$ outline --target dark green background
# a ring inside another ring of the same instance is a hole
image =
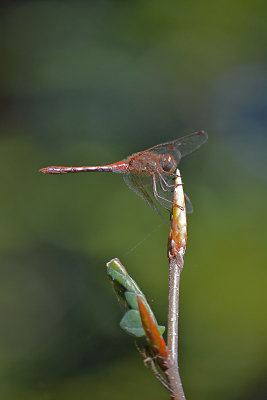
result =
[[[132,341],[119,328],[119,320],[123,314],[106,278],[105,263],[113,257],[119,257],[146,294],[160,323],[166,323],[168,283],[168,267],[166,252],[168,228],[151,209],[128,189],[119,175],[95,174],[42,176],[37,169],[50,165],[77,165],[115,162],[132,153],[200,129],[208,130],[210,140],[199,151],[184,159],[180,165],[186,190],[196,210],[188,219],[189,238],[181,284],[180,351],[180,369],[187,398],[191,400],[245,400],[266,398],[266,277],[266,207],[267,193],[266,140],[264,106],[267,97],[264,70],[265,21],[263,1],[100,1],[2,1],[0,21],[0,157],[1,191],[0,228],[0,376],[1,398],[7,400],[168,399],[168,394],[144,367]]]

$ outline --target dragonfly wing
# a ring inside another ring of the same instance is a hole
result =
[[[191,202],[188,196],[184,193],[185,200],[186,212],[189,214],[193,213],[193,209],[194,210]]]
[[[163,216],[158,208],[144,187],[141,181],[137,175],[133,174],[125,174],[124,173],[123,178],[127,186],[132,190],[140,197],[151,207],[152,207],[157,214],[166,222],[165,218]]]
[[[189,214],[193,213],[194,210],[192,204],[190,200],[186,194],[184,194],[185,199],[186,213]],[[172,210],[172,205],[168,202],[168,198],[165,200],[161,198],[157,199],[157,200],[165,209]]]
[[[157,203],[158,201],[161,205],[161,206],[170,211],[172,210],[173,194],[173,190],[169,192],[163,192],[159,185],[157,185],[157,190],[158,194],[162,197],[157,198]],[[191,202],[187,195],[184,192],[185,203],[186,209],[186,213],[189,214],[193,213],[193,207]]]
[[[160,178],[156,180],[157,184],[157,191],[159,195],[157,199],[158,202],[165,208],[171,210],[172,208],[173,199],[174,181],[172,177],[164,176],[164,181],[160,181]],[[188,196],[184,193],[186,211],[188,214],[193,213],[193,207],[191,202]]]
[[[200,132],[195,132],[186,136],[176,139],[172,141],[160,144],[153,147],[145,151],[151,152],[157,154],[166,154],[168,153],[174,156],[177,162],[179,163],[180,159],[185,156],[191,153],[197,149],[203,144],[205,143],[208,138],[208,134],[203,131],[198,131]]]

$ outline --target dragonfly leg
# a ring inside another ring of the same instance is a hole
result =
[[[163,191],[173,191],[173,189],[180,185],[182,184],[169,184],[167,180],[164,177],[164,176],[159,173],[158,173],[160,185]],[[163,187],[163,183],[166,187],[165,188]]]
[[[167,202],[168,203],[172,204],[172,201],[169,200],[159,195],[157,191],[156,180],[155,176],[154,175],[152,176],[153,182],[153,193],[156,200],[161,199]],[[160,203],[164,208],[169,210],[169,207],[168,206],[163,204],[163,203],[159,201]]]
[[[173,192],[174,188],[176,188],[181,185],[183,185],[182,183],[178,184],[169,184],[167,180],[160,174],[158,174],[159,178],[159,182],[162,190],[166,192],[167,191],[171,192],[172,190]],[[167,187],[164,188],[164,185]],[[164,184],[163,186],[163,182]]]
[[[163,184],[164,182],[165,186],[167,186],[165,181],[161,174],[159,174],[159,182],[162,190],[165,191],[171,191],[171,189],[166,187],[165,188]]]
[[[164,182],[167,187],[173,187],[175,188],[181,185],[183,185],[183,183],[171,185],[166,181],[167,180],[163,178],[163,175],[162,178]],[[174,174],[173,173],[169,173],[168,175],[174,178],[180,177],[180,175]]]
[[[174,173],[166,172],[164,173],[166,174],[173,177],[174,178],[180,177],[181,176]]]
[[[157,191],[156,179],[155,175],[152,175],[153,185],[153,193],[156,200],[160,200],[159,199],[163,200],[168,203],[173,204],[173,202],[159,195]],[[168,209],[168,207],[164,205],[164,204],[160,202],[160,203],[164,208]],[[183,212],[184,208],[184,207],[177,205],[175,206],[178,206]]]

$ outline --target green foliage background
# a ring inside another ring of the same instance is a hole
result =
[[[264,73],[264,1],[107,1],[50,1],[2,1],[0,20],[0,158],[1,190],[0,229],[0,358],[1,398],[9,400],[136,399],[167,399],[168,395],[143,366],[131,340],[118,328],[122,313],[106,277],[105,263],[113,257],[119,257],[147,296],[160,324],[166,324],[168,277],[166,250],[168,228],[148,206],[127,189],[119,175],[87,174],[64,176],[41,176],[37,169],[49,165],[73,165],[110,163],[158,143],[201,129],[209,131],[209,143],[180,163],[185,189],[194,204],[195,212],[188,219],[189,238],[181,284],[180,369],[188,399],[221,399],[242,400],[266,398],[266,236],[266,121],[264,110],[266,77]]]

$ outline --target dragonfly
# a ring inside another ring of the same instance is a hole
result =
[[[175,187],[174,181],[176,177],[175,172],[181,159],[196,150],[207,141],[208,135],[205,131],[198,131],[177,139],[157,145],[129,156],[124,160],[110,164],[97,166],[80,166],[76,167],[52,166],[40,169],[40,172],[47,174],[63,174],[85,172],[110,172],[123,174],[124,181],[128,187],[132,190],[150,206],[165,220],[154,200],[166,209],[170,210],[172,206],[172,193]],[[194,210],[187,195],[185,195],[186,205],[186,210],[189,214]],[[147,186],[150,186],[152,194],[147,190]]]

